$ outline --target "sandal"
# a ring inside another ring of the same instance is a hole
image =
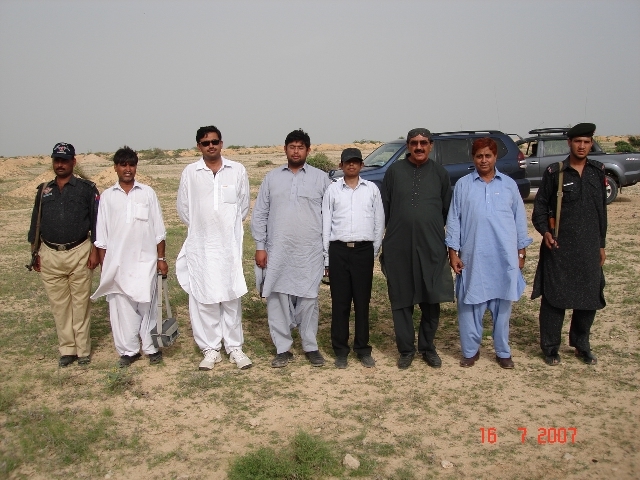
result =
[[[546,363],[551,366],[556,366],[560,364],[561,362],[560,357],[557,353],[553,355],[545,356],[545,363]]]
[[[589,365],[593,365],[597,364],[597,358],[590,352],[592,351],[582,351],[576,348],[575,351],[575,355],[576,357],[581,359],[585,364]]]

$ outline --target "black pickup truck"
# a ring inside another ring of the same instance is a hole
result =
[[[566,134],[569,128],[546,128],[532,130],[528,133],[531,137],[522,139],[516,142],[520,149],[524,153],[526,161],[526,176],[530,180],[532,188],[539,188],[543,172],[550,165],[563,160],[569,155],[569,148]],[[598,143],[594,140],[589,157],[604,164],[608,182],[607,195],[607,205],[616,199],[620,188],[636,184],[640,179],[640,152],[628,153],[618,153],[612,154],[604,152]]]

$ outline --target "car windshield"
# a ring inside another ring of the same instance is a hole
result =
[[[401,149],[405,147],[405,143],[388,143],[381,146],[368,155],[364,161],[364,166],[371,167],[379,167],[383,166]]]

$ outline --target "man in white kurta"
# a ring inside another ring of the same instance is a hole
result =
[[[109,304],[110,319],[115,346],[120,356],[120,366],[125,368],[140,357],[140,339],[142,344],[142,351],[149,356],[150,363],[159,363],[162,359],[162,354],[153,344],[150,332],[157,322],[156,294],[157,290],[157,271],[166,274],[168,269],[164,256],[166,232],[158,199],[152,187],[134,181],[138,161],[137,154],[128,147],[123,147],[114,154],[114,168],[120,179],[117,183],[103,192],[98,212],[95,245],[100,256],[101,270],[100,286],[92,296],[93,300],[105,295]]]
[[[202,158],[184,169],[181,177],[177,201],[178,215],[188,227],[188,233],[176,263],[176,271],[180,284],[189,295],[189,309],[194,339],[205,356],[199,366],[200,370],[210,370],[222,359],[220,351],[223,342],[230,361],[242,369],[250,367],[252,363],[242,350],[243,340],[240,297],[247,292],[242,266],[243,221],[247,216],[249,208],[249,183],[245,166],[220,156],[223,145],[220,131],[213,126],[199,128],[196,137],[197,145],[202,154]]]

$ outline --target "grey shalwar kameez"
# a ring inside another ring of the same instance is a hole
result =
[[[264,273],[262,296],[267,298],[268,319],[271,335],[278,354],[288,351],[293,343],[290,329],[297,326],[300,332],[303,350],[307,352],[318,350],[316,339],[318,320],[318,289],[324,270],[322,238],[322,197],[330,182],[327,173],[306,164],[295,173],[285,165],[275,168],[266,175],[260,187],[252,215],[252,233],[256,243],[256,250],[267,250],[267,266]]]

